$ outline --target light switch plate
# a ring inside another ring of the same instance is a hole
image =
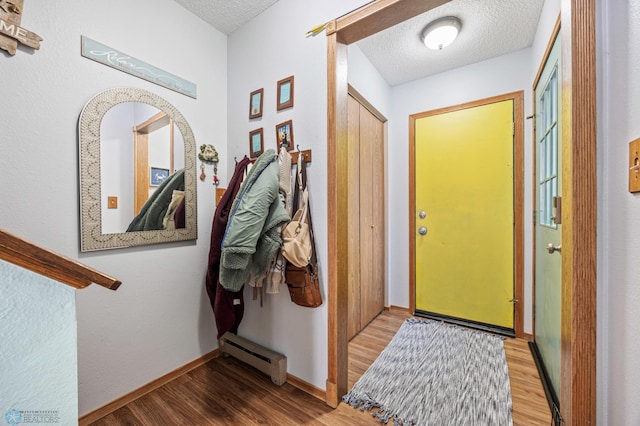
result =
[[[118,207],[118,197],[116,196],[108,196],[108,209],[117,209]]]
[[[225,188],[216,188],[216,205],[219,204],[220,201],[226,190]]]
[[[640,138],[634,140],[629,143],[629,192],[633,193],[640,192]]]

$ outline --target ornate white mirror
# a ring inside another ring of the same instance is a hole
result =
[[[183,115],[166,100],[148,91],[134,88],[115,88],[99,93],[84,106],[79,119],[79,155],[81,252],[197,239],[195,139],[192,130]]]

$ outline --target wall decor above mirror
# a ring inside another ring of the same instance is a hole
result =
[[[197,85],[176,75],[163,70],[143,61],[91,39],[85,36],[81,36],[81,54],[82,56],[118,70],[135,76],[191,97],[195,99],[197,94]]]
[[[138,88],[113,88],[97,94],[83,108],[79,121],[79,159],[81,252],[197,239],[196,164],[195,139],[192,130],[184,117],[172,104],[152,93]]]

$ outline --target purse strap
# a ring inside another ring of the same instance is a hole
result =
[[[306,219],[309,229],[312,249],[311,253],[310,264],[315,266],[317,262],[315,243],[312,221],[310,203],[310,198],[307,186],[307,179],[306,162],[303,155],[300,151],[298,154],[298,159],[296,167],[296,179],[292,207],[292,211],[297,211],[300,207],[301,197],[303,197],[302,202],[306,203],[305,207],[306,213]]]
[[[299,192],[304,192],[303,198],[305,198],[306,205],[305,208],[307,212],[307,222],[309,230],[311,242],[311,256],[309,265],[316,266],[317,262],[314,234],[312,223],[312,218],[310,204],[310,197],[308,192],[306,162],[303,155],[301,151],[298,154],[298,168],[297,173],[299,174],[298,181],[298,188]],[[298,194],[297,190],[296,194]]]
[[[292,205],[292,212],[296,212],[300,206],[300,200],[301,192],[306,186],[306,173],[303,175],[301,171],[302,167],[300,159],[300,153],[296,165],[296,170],[294,188],[293,190],[294,194]],[[304,159],[301,160],[304,161]]]

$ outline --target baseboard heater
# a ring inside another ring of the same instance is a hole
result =
[[[259,345],[248,340],[231,333],[227,332],[219,339],[219,351],[222,356],[231,356],[249,365],[270,376],[273,383],[277,385],[281,386],[286,382],[287,370],[287,360],[286,356]]]

